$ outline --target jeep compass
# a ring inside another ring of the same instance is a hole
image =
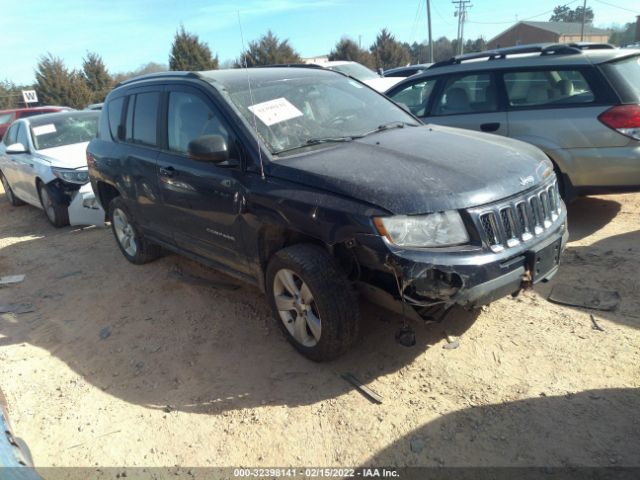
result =
[[[346,351],[357,339],[360,320],[357,293],[397,311],[416,317],[435,306],[472,308],[519,291],[523,287],[549,278],[556,272],[567,235],[565,206],[560,198],[552,162],[539,149],[516,140],[442,126],[426,125],[379,93],[349,76],[323,69],[297,68],[256,68],[191,73],[173,72],[144,76],[121,83],[108,95],[100,118],[98,135],[89,145],[87,153],[91,184],[107,213],[120,251],[130,262],[141,264],[157,258],[162,246],[258,286],[266,295],[278,324],[295,348],[312,360],[329,360]]]

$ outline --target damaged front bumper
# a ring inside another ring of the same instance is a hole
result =
[[[369,277],[358,283],[359,290],[368,298],[397,312],[406,311],[403,307],[410,306],[417,310],[439,304],[449,306],[456,304],[469,308],[487,304],[539,282],[548,280],[557,272],[561,253],[564,249],[568,240],[568,234],[565,208],[553,227],[528,242],[496,252],[484,245],[423,250],[398,248],[385,241],[387,253],[379,256],[375,249],[366,248],[359,257],[370,267],[378,263]],[[386,280],[380,265],[394,281]]]
[[[71,196],[68,208],[69,221],[70,225],[76,226],[85,225],[94,225],[103,226],[105,219],[105,213],[96,198],[90,183],[87,183],[78,190],[74,191]]]

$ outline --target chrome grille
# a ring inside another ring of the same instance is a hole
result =
[[[484,207],[470,210],[471,216],[475,218],[481,228],[481,235],[492,250],[498,251],[515,246],[532,238],[550,228],[560,216],[562,206],[556,182],[544,187],[515,198]]]

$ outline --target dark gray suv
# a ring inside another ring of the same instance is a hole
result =
[[[100,119],[98,137],[89,144],[87,155],[92,186],[108,215],[120,250],[131,263],[145,263],[157,257],[162,246],[257,285],[266,293],[278,323],[295,348],[313,360],[326,360],[341,354],[358,338],[359,315],[356,291],[392,309],[416,317],[433,307],[479,306],[548,278],[556,272],[567,236],[565,207],[560,199],[551,161],[538,149],[525,143],[447,127],[428,126],[364,84],[342,74],[323,69],[291,68],[263,68],[255,69],[149,75],[122,83],[108,95]]]

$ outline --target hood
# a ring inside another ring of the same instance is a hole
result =
[[[57,147],[39,150],[37,152],[39,156],[50,162],[52,167],[53,166],[76,169],[75,168],[87,167],[86,152],[87,146],[89,142],[83,142],[81,143],[73,144]]]
[[[384,92],[390,89],[390,88],[404,79],[403,77],[380,77],[378,78],[374,78],[363,80],[363,82],[376,90],[380,92]]]
[[[554,169],[544,153],[532,145],[495,135],[432,125],[383,131],[346,143],[338,143],[315,151],[275,160],[270,165],[270,175],[357,199],[382,208],[394,214],[417,214],[474,207],[500,200],[542,183]]]

